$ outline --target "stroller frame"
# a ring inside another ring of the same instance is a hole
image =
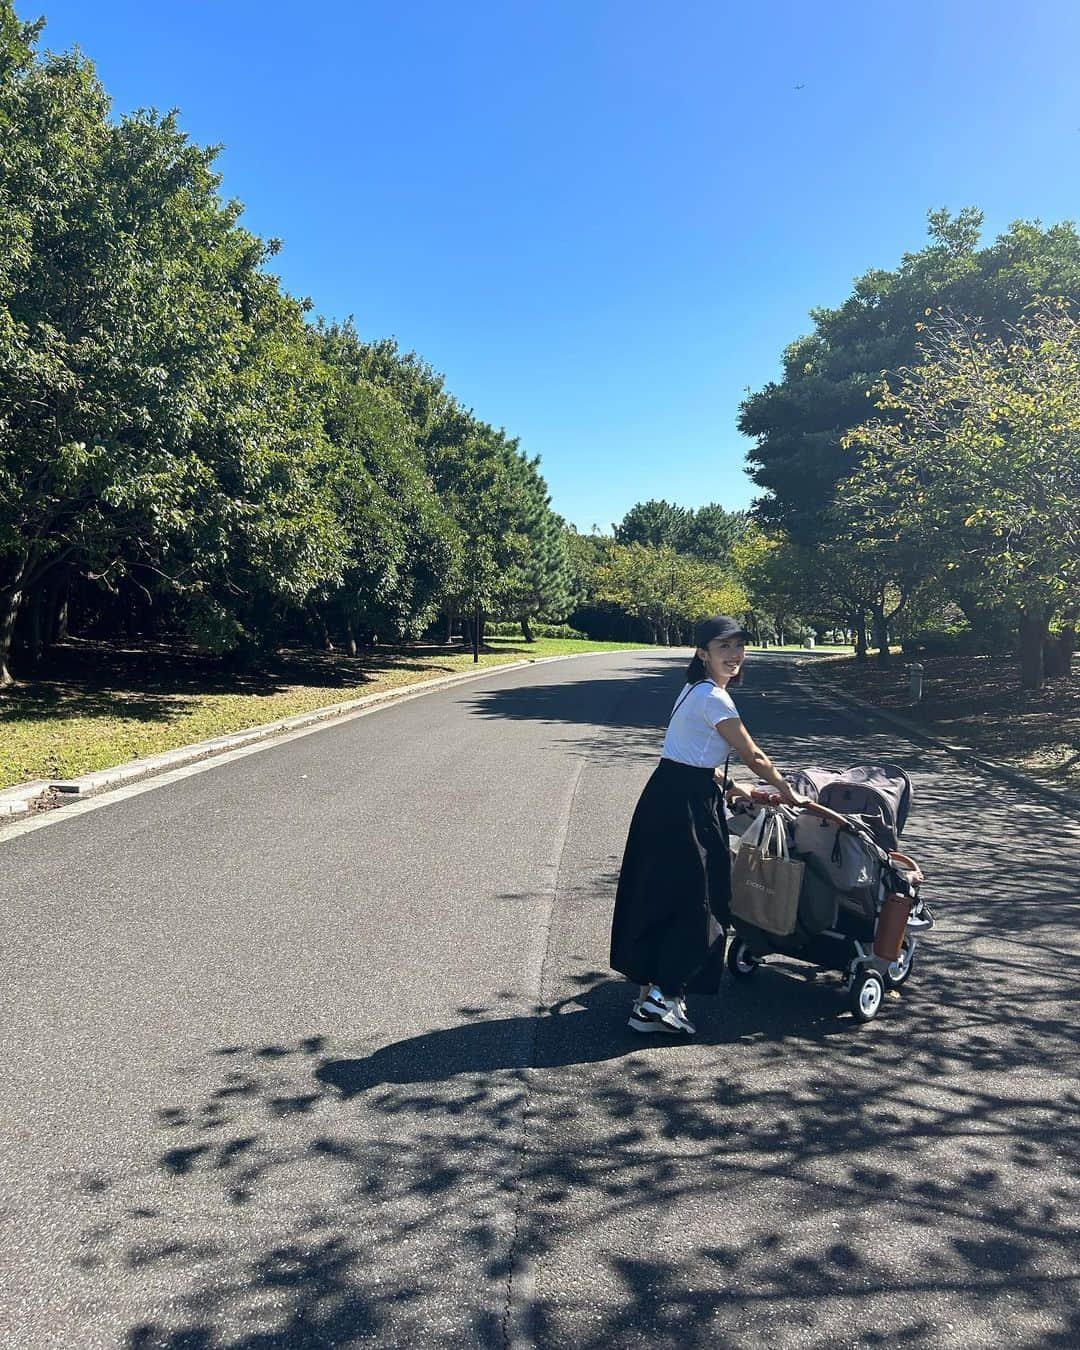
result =
[[[778,794],[758,787],[749,794],[752,801],[780,814],[786,825],[795,821],[795,811],[805,811],[840,829],[858,836],[863,846],[876,856],[881,868],[880,893],[873,918],[848,911],[839,903],[835,924],[802,941],[772,935],[733,916],[733,935],[726,958],[729,971],[740,981],[752,977],[769,955],[779,955],[842,974],[850,1012],[858,1023],[872,1021],[880,1011],[886,990],[900,989],[911,975],[920,938],[934,927],[934,917],[918,893],[924,874],[908,855],[881,846],[862,822],[811,801],[797,808],[784,807]],[[898,956],[894,959],[878,954],[874,948],[886,895],[902,896],[908,900],[909,913]]]

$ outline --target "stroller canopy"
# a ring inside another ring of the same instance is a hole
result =
[[[912,791],[910,780],[905,771],[890,763],[872,766],[855,766],[842,773],[820,768],[809,768],[789,775],[792,785],[818,803],[841,814],[881,820],[886,830],[898,840],[906,824],[911,805]]]

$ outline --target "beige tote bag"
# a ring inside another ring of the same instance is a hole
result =
[[[732,863],[732,891],[731,912],[735,917],[777,936],[787,936],[794,932],[805,863],[789,858],[785,826],[777,811],[766,808],[762,813],[760,827],[756,822],[746,833]]]

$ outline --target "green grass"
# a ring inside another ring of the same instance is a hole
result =
[[[381,650],[358,657],[306,652],[284,653],[264,669],[239,673],[194,651],[181,651],[147,643],[119,649],[74,641],[59,649],[40,679],[16,685],[0,693],[0,788],[38,779],[68,778],[355,698],[474,668],[471,651],[447,648]],[[638,644],[599,643],[580,640],[541,639],[532,644],[513,639],[492,639],[479,659],[482,667],[541,657],[638,648]]]

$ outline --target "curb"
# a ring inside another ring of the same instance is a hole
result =
[[[34,803],[50,790],[51,784],[45,780],[38,780],[22,784],[15,787],[0,791],[0,824],[12,819],[18,818],[30,813]]]
[[[1060,809],[1070,813],[1080,813],[1080,795],[1061,789],[1030,776],[1008,765],[981,755],[968,747],[946,741],[909,719],[870,703],[847,691],[828,684],[816,675],[808,678],[811,684],[852,707],[865,712],[901,730],[911,738],[946,752],[959,761],[973,766],[1047,799]],[[806,674],[806,669],[799,663],[800,674]]]
[[[0,791],[0,827],[43,810],[59,809],[67,802],[76,802],[262,741],[270,741],[281,735],[347,718],[380,705],[399,702],[443,688],[524,667],[612,654],[608,652],[566,654],[519,660],[429,679],[349,700],[132,761],[70,779],[39,780]],[[628,654],[640,649],[619,649]]]

